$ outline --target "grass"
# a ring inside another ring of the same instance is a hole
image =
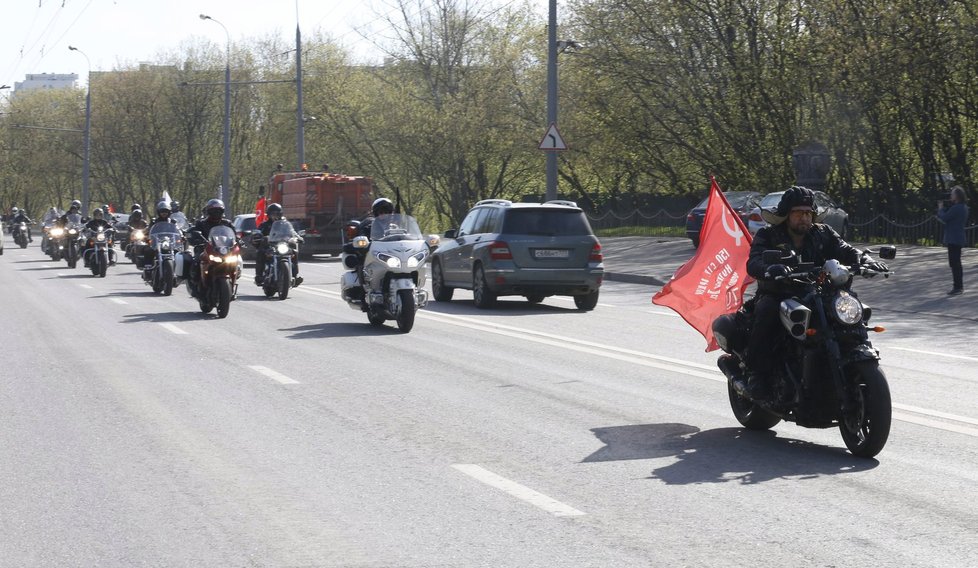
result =
[[[620,227],[597,229],[593,232],[599,237],[647,236],[670,237],[686,237],[685,227],[657,227],[635,226],[627,226],[625,227]]]

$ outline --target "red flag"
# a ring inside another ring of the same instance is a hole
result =
[[[254,212],[256,216],[255,223],[256,221],[256,227],[260,225],[267,220],[266,209],[266,201],[264,196],[261,196],[256,203]]]
[[[668,283],[651,299],[653,303],[671,308],[703,335],[707,342],[707,352],[718,348],[712,330],[712,322],[717,317],[737,310],[742,305],[744,289],[754,280],[747,275],[746,266],[751,244],[751,237],[743,221],[731,207],[711,175],[711,188],[706,212],[700,234],[700,244],[694,256],[679,268]]]

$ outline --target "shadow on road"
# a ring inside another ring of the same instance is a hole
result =
[[[291,332],[287,339],[313,339],[339,337],[402,335],[393,321],[388,322],[383,326],[374,326],[367,323],[365,318],[364,323],[337,322],[307,325],[290,328],[282,328],[277,331]]]
[[[810,478],[869,470],[875,468],[880,462],[853,457],[842,446],[834,448],[794,439],[778,437],[775,431],[756,432],[740,428],[724,428],[701,431],[693,426],[676,423],[667,423],[599,428],[591,430],[606,445],[583,460],[583,463],[658,458],[676,456],[676,462],[653,470],[650,479],[657,479],[671,485],[732,482],[743,484],[752,484],[782,478]]]
[[[448,302],[431,301],[426,305],[425,310],[440,313],[459,315],[469,315],[478,314],[482,316],[520,316],[535,315],[543,313],[557,314],[566,313],[585,313],[573,307],[565,307],[546,304],[531,304],[521,297],[515,296],[510,299],[500,298],[491,309],[482,309],[475,307],[472,300],[459,300]]]
[[[193,321],[216,317],[212,311],[211,314],[203,314],[197,309],[185,311],[153,313],[131,314],[125,314],[122,323],[143,323],[147,322],[158,323],[170,322]]]

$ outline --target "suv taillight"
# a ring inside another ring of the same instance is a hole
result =
[[[489,246],[490,259],[495,260],[512,260],[512,255],[507,243],[503,241],[493,241]]]
[[[749,216],[749,220],[755,222],[762,222],[763,220],[760,214],[758,213],[751,213]]]
[[[589,262],[603,262],[603,257],[601,245],[599,243],[595,243],[590,254],[589,258]]]

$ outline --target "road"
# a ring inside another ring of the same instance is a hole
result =
[[[301,265],[305,281],[285,302],[267,299],[246,279],[227,319],[201,315],[182,286],[170,297],[154,296],[130,264],[115,265],[104,280],[47,260],[35,246],[16,250],[9,239],[0,266],[4,318],[0,334],[5,356],[0,403],[0,566],[606,567],[641,566],[978,566],[978,410],[978,361],[973,348],[974,321],[916,313],[876,300],[876,323],[890,329],[876,338],[896,404],[890,442],[875,461],[848,455],[837,430],[807,430],[785,423],[766,433],[744,432],[730,413],[723,381],[701,337],[672,312],[649,302],[657,286],[608,280],[597,310],[580,314],[569,299],[551,298],[539,305],[503,298],[495,311],[478,311],[464,290],[450,304],[431,302],[406,336],[391,324],[378,330],[338,298],[340,263],[322,260]]]

